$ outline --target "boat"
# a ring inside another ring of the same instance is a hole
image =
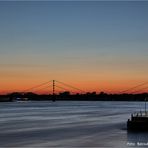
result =
[[[131,118],[129,120],[128,118],[127,124],[127,128],[128,130],[137,131],[148,131],[148,113],[146,109],[146,99],[145,102],[145,111],[142,112],[142,111],[135,113],[131,114]]]
[[[28,98],[18,98],[18,97],[12,100],[15,102],[24,102],[28,101]]]
[[[127,124],[127,129],[129,130],[142,131],[147,130],[148,132],[148,112],[137,112],[139,113],[135,113],[131,115],[131,119],[128,119]]]

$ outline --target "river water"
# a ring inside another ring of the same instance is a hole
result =
[[[148,146],[148,132],[139,133],[131,132],[127,132],[126,127],[126,122],[129,117],[131,113],[144,109],[144,102],[121,102],[85,101],[65,101],[49,102],[45,101],[33,102],[27,101],[29,102],[6,102],[0,103],[0,147],[65,147],[102,147],[115,147],[119,148],[130,147],[141,147]]]

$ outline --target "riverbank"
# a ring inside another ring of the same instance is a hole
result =
[[[74,95],[68,93],[64,93],[56,95],[57,94],[53,95],[41,95],[30,93],[23,94],[19,93],[11,93],[13,94],[5,95],[0,95],[0,102],[5,102],[19,100],[24,100],[41,101],[74,101],[145,101],[148,95],[147,93],[137,94],[112,94],[102,93],[98,94],[94,93],[78,94],[74,94]]]

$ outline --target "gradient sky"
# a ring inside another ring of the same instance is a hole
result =
[[[122,2],[113,1],[107,2],[96,1],[92,2],[50,2],[1,2],[0,3],[0,87],[0,92],[7,91],[19,91],[49,80],[56,79],[78,87],[87,91],[95,91],[117,92],[141,83],[148,81],[148,1]]]

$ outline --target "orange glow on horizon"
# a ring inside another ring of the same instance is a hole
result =
[[[57,86],[56,88],[55,86],[55,92],[57,93],[65,91],[69,91],[72,93],[79,93],[92,92],[101,93],[99,92],[112,93],[121,93],[121,92],[141,83],[135,83],[134,81],[130,81],[130,83],[128,83],[125,81],[105,81],[101,80],[99,81],[80,81],[78,82],[74,81],[72,82],[68,81],[63,83],[65,83],[79,89],[85,91],[83,92],[82,92],[78,90],[64,86],[62,84],[55,82]],[[7,84],[3,82],[1,85],[4,87],[1,87],[0,94],[5,94],[13,92],[23,92],[28,89],[26,92],[33,92],[39,94],[51,94],[52,92],[52,82],[47,83],[45,86],[39,87],[35,89],[31,89],[29,90],[29,88],[31,88],[40,84],[42,84],[42,82],[48,82],[39,80],[37,81],[34,80],[30,81],[31,80],[25,81],[26,80],[22,81],[20,82],[22,83],[16,83],[15,81],[7,82]],[[147,92],[148,88],[145,87],[141,87],[139,88],[127,91],[127,93],[138,93]],[[62,89],[63,88],[65,89]]]

